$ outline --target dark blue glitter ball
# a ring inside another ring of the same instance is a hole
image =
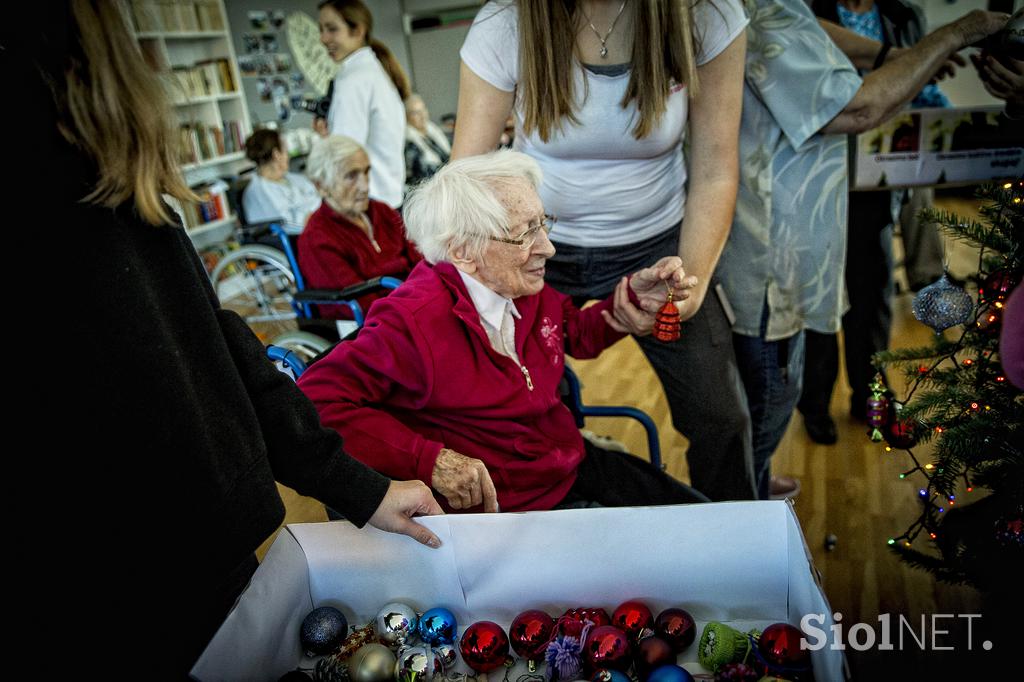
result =
[[[300,639],[303,647],[309,656],[327,654],[334,650],[347,637],[348,625],[347,620],[343,613],[334,607],[326,606],[314,609],[305,618],[300,629]]]

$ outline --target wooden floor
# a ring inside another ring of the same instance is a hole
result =
[[[884,652],[847,652],[854,679],[867,680],[950,678],[952,671],[967,662],[980,674],[997,652],[981,652],[980,643],[985,621],[960,617],[941,618],[941,614],[987,614],[990,607],[973,589],[938,584],[926,573],[902,564],[888,549],[885,539],[903,532],[916,517],[915,481],[898,479],[899,474],[909,468],[905,453],[895,455],[867,438],[864,426],[848,418],[849,392],[842,370],[831,408],[839,430],[839,442],[832,446],[817,445],[806,436],[800,416],[795,415],[773,461],[774,472],[799,477],[803,488],[794,505],[832,610],[841,613],[843,624],[868,623],[878,629],[878,615],[891,613],[894,624],[902,614],[919,632],[922,615],[926,618],[930,638],[933,614],[940,614],[936,630],[950,630],[949,634],[936,633],[937,646],[956,646],[954,651],[921,651],[911,638],[904,640],[911,650]],[[668,410],[653,371],[633,341],[627,338],[595,360],[573,363],[584,385],[584,400],[591,404],[632,404],[650,413],[658,424],[668,472],[686,482],[685,439],[672,429]],[[903,293],[894,302],[893,347],[927,344],[932,331],[912,318],[910,307],[913,294]],[[588,428],[621,441],[634,453],[647,452],[642,429],[626,420],[588,420]],[[282,488],[289,509],[286,523],[325,520],[322,505]],[[950,270],[956,275],[966,275],[977,270],[976,254],[969,246],[950,246]],[[944,199],[941,206],[967,215],[976,212],[972,200]],[[967,652],[966,623],[973,623],[973,652]],[[834,534],[838,540],[831,552],[824,547],[827,534]],[[984,679],[972,674],[962,679]],[[756,565],[756,554],[749,558]]]

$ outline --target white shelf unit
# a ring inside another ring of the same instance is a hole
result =
[[[134,0],[131,5],[137,31],[135,35],[146,62],[164,76],[175,117],[182,130],[187,127],[196,133],[181,132],[183,139],[204,136],[205,144],[191,143],[195,159],[182,161],[181,169],[188,184],[193,187],[236,173],[248,166],[242,146],[252,128],[223,0],[196,0],[192,2],[169,2],[165,0]],[[235,221],[235,215],[214,222],[189,225],[189,234],[194,237],[205,236],[204,243],[214,234],[229,236]],[[211,14],[214,27],[219,22],[220,29],[208,30]]]

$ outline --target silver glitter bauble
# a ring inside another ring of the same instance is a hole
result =
[[[916,319],[934,329],[936,333],[940,333],[946,329],[966,322],[974,309],[974,302],[970,295],[961,287],[954,285],[945,274],[938,281],[920,290],[913,300],[912,310]]]
[[[349,676],[352,682],[387,682],[393,679],[396,660],[395,654],[387,647],[381,644],[369,643],[358,649],[349,660],[348,665]]]
[[[379,637],[383,643],[393,647],[399,647],[411,640],[412,635],[416,632],[418,621],[417,613],[406,604],[396,602],[385,605],[378,613],[375,619],[375,628]]]
[[[403,648],[398,654],[394,671],[395,679],[399,682],[420,682],[432,680],[437,675],[443,675],[444,669],[440,656],[428,646],[419,645]]]

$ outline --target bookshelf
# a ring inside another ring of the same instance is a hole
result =
[[[131,0],[130,11],[136,39],[146,62],[163,76],[179,127],[182,171],[188,184],[206,199],[213,190],[214,196],[201,207],[177,207],[198,248],[229,238],[235,221],[225,197],[217,195],[216,181],[223,176],[233,175],[250,165],[244,154],[244,141],[252,129],[223,0]]]

